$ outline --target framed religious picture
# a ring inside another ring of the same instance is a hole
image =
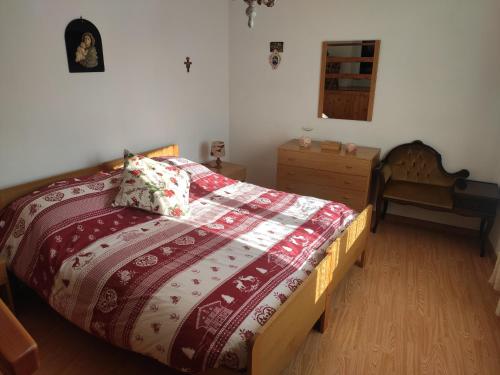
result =
[[[272,52],[275,50],[277,50],[277,52],[282,53],[284,52],[284,42],[270,42],[270,52]]]
[[[102,41],[100,34],[96,26],[89,21],[81,18],[71,21],[67,26],[65,32],[65,39],[69,71],[70,73],[91,72],[105,72],[104,63]]]

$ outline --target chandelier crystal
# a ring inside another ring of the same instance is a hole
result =
[[[246,10],[246,14],[249,18],[248,23],[249,28],[253,28],[254,24],[254,19],[256,16],[256,5],[264,5],[268,7],[273,7],[275,3],[275,0],[244,0],[244,2],[248,4],[248,6]]]

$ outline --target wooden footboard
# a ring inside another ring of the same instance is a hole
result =
[[[328,324],[330,307],[329,303],[332,292],[353,264],[363,257],[370,228],[372,208],[370,204],[349,226],[339,238],[331,245],[325,258],[297,290],[260,330],[254,339],[250,358],[249,375],[276,375],[286,368],[316,322],[320,319],[321,329],[324,330]]]

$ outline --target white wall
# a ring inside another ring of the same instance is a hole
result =
[[[139,151],[175,142],[180,144],[182,154],[196,160],[207,158],[205,142],[228,139],[228,1],[185,0],[179,1],[143,0],[70,1],[64,0],[0,0],[0,146],[0,188],[41,177],[82,167],[120,156],[124,147]],[[64,39],[65,26],[80,15],[97,25],[102,37],[106,72],[102,73],[69,74]],[[192,57],[191,73],[187,74],[183,63],[186,56]]]
[[[233,161],[249,164],[249,179],[260,184],[275,185],[276,147],[290,138],[301,136],[301,126],[314,126],[313,138],[338,140],[382,148],[383,153],[399,143],[420,139],[439,150],[443,156],[445,167],[451,172],[465,167],[470,170],[472,178],[492,181],[496,180],[496,166],[499,161],[492,151],[499,145],[498,128],[500,124],[500,74],[498,68],[500,57],[500,0],[422,0],[316,0],[312,1],[289,0],[277,2],[274,8],[259,7],[254,30],[247,29],[242,0],[230,3],[229,37],[230,41],[230,142]],[[321,42],[327,40],[376,39],[382,40],[373,122],[361,122],[317,118],[321,49]],[[273,72],[267,61],[270,41],[284,41],[283,61],[279,69]],[[465,219],[439,215],[437,220],[453,220],[465,223]],[[426,210],[411,210],[415,216],[427,216]],[[408,215],[409,209],[398,212]]]

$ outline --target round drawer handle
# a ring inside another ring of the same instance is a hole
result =
[[[345,186],[346,185],[350,185],[351,183],[348,181],[344,181]]]
[[[344,167],[347,169],[351,169],[354,167],[347,165]]]

